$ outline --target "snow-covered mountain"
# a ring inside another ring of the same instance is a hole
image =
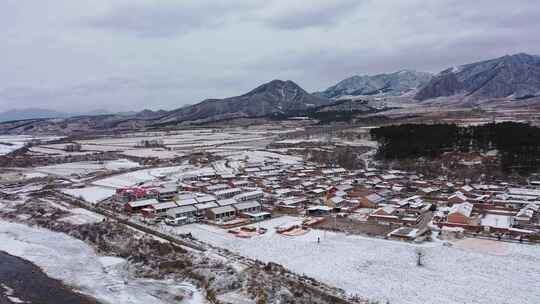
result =
[[[410,92],[419,89],[430,81],[432,74],[424,72],[420,72],[411,70],[404,70],[387,74],[355,76],[345,79],[321,92],[316,94],[327,98],[338,99],[342,97],[358,96],[379,95],[399,96]]]
[[[260,86],[245,94],[238,96],[221,99],[208,99],[196,104],[171,111],[165,116],[160,119],[158,123],[165,123],[191,121],[205,122],[226,119],[246,117],[262,117],[272,115],[290,115],[304,111],[310,108],[326,104],[329,102],[327,99],[310,94],[292,81],[274,80]]]
[[[109,116],[114,115],[127,117],[148,118],[154,118],[166,114],[166,111],[162,110],[154,111],[146,109],[141,111],[120,112],[116,113],[107,110],[101,109],[85,112],[62,112],[48,109],[36,108],[27,108],[23,109],[16,109],[0,112],[0,122],[24,120],[42,119],[59,118],[64,118],[88,116],[100,116],[107,115]]]
[[[449,68],[441,72],[437,75],[425,86],[416,94],[415,98],[422,101],[444,96],[463,95],[469,100],[476,101],[493,98],[501,98],[522,99],[532,97],[540,96],[540,56],[521,53],[513,55],[508,55],[494,59],[467,64],[461,66]]]
[[[95,116],[81,116],[65,118],[37,119],[0,123],[0,134],[7,133],[15,134],[30,133],[49,133],[68,134],[77,132],[84,133],[84,132],[138,129],[187,122],[203,123],[236,118],[251,118],[281,115],[285,116],[306,114],[309,109],[316,109],[320,106],[329,104],[329,100],[308,93],[292,81],[273,80],[258,87],[243,95],[221,99],[208,99],[196,104],[186,106],[170,111],[155,111],[147,110],[127,115],[116,114]]]
[[[170,111],[153,111],[149,110],[133,113],[121,113],[105,115],[86,115],[66,118],[60,113],[31,114],[38,117],[53,116],[57,118],[44,118],[5,122],[0,122],[0,134],[53,133],[66,134],[82,132],[143,129],[185,123],[204,123],[230,119],[304,115],[315,112],[319,113],[381,111],[389,108],[419,105],[424,108],[433,103],[439,108],[443,106],[450,108],[457,107],[488,106],[492,108],[508,108],[531,107],[540,108],[540,56],[520,53],[513,55],[459,66],[447,69],[434,76],[428,73],[405,70],[393,73],[370,76],[354,76],[344,80],[322,92],[310,94],[292,81],[274,80],[263,84],[243,95],[219,99],[209,99]],[[380,96],[385,98],[370,98]]]

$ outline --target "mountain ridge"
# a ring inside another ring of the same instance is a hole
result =
[[[492,59],[480,61],[446,69],[434,76],[432,80],[415,95],[415,99],[422,101],[435,98],[462,94],[470,99],[479,100],[493,98],[507,98],[522,99],[532,97],[540,96],[540,56],[523,53],[518,53],[513,55],[507,55]]]
[[[404,69],[391,73],[384,73],[372,75],[354,75],[343,80],[321,92],[317,92],[320,96],[335,99],[352,96],[362,96],[385,95],[393,96],[402,95],[418,88],[428,83],[433,75],[430,73]]]
[[[316,112],[337,113],[343,109],[349,112],[382,112],[392,108],[412,108],[417,107],[429,109],[430,106],[453,108],[469,108],[478,106],[503,109],[536,106],[540,107],[540,56],[519,53],[448,68],[433,76],[428,73],[405,70],[387,74],[356,76],[350,77],[321,92],[310,94],[292,80],[273,80],[262,84],[243,94],[231,97],[206,99],[196,104],[186,105],[170,111],[154,111],[150,110],[94,116],[88,115],[66,118],[53,118],[31,119],[20,121],[0,122],[0,133],[24,134],[28,132],[57,133],[121,130],[134,130],[138,128],[153,128],[170,125],[183,124],[201,124],[243,118],[284,118],[294,116],[303,116]],[[361,103],[353,102],[338,104],[339,100],[365,100]],[[525,98],[527,102],[517,102]]]
[[[170,111],[168,115],[159,120],[159,123],[165,123],[191,121],[208,121],[234,118],[251,117],[262,117],[272,115],[290,115],[297,112],[306,110],[311,107],[320,106],[329,102],[327,99],[315,96],[306,91],[293,81],[289,80],[280,80],[276,79],[263,84],[241,95],[219,99],[206,99],[196,104],[180,108]]]
[[[145,109],[140,111],[120,112],[113,112],[106,110],[95,110],[87,112],[80,112],[76,113],[72,112],[65,112],[41,108],[24,108],[22,109],[13,109],[2,112],[0,112],[0,122],[5,122],[23,120],[36,120],[51,119],[66,118],[83,117],[94,116],[115,115],[129,117],[135,117],[144,118],[155,117],[166,114],[166,110],[156,110],[156,111]]]

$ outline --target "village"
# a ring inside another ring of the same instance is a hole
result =
[[[417,175],[395,170],[383,171],[373,169],[350,171],[338,167],[326,168],[310,163],[283,164],[275,160],[261,162],[246,162],[238,174],[209,170],[201,172],[183,174],[172,180],[153,181],[136,186],[118,188],[110,199],[103,201],[101,205],[151,225],[167,225],[176,226],[194,223],[202,223],[230,230],[233,236],[248,238],[255,227],[250,224],[285,215],[299,217],[304,224],[287,227],[279,232],[290,236],[306,230],[312,226],[380,237],[419,242],[429,240],[435,230],[440,238],[461,238],[465,236],[489,238],[500,240],[526,242],[537,242],[540,229],[539,213],[540,183],[534,182],[524,187],[501,184],[476,184],[470,185],[442,180],[426,181]]]
[[[70,201],[87,210],[65,219],[76,224],[105,221],[109,216],[195,246],[211,245],[227,249],[250,258],[279,262],[297,272],[306,273],[329,284],[342,288],[348,293],[363,293],[384,300],[383,289],[366,291],[357,284],[344,281],[321,268],[315,270],[284,258],[264,247],[289,248],[295,256],[294,250],[320,250],[330,245],[339,251],[343,242],[335,243],[337,239],[346,238],[347,247],[381,242],[382,247],[408,248],[411,265],[419,267],[426,263],[436,263],[422,251],[438,248],[453,247],[489,255],[508,251],[507,246],[535,251],[540,240],[540,181],[531,179],[526,183],[513,183],[503,180],[486,183],[443,177],[433,179],[416,172],[382,168],[372,159],[374,143],[370,141],[364,130],[359,131],[358,139],[346,141],[354,147],[363,146],[359,169],[346,169],[336,164],[322,164],[306,159],[305,153],[299,154],[300,146],[331,151],[343,143],[335,134],[291,139],[287,132],[269,129],[248,133],[244,130],[229,130],[225,132],[200,130],[186,137],[187,132],[176,134],[136,134],[117,138],[69,140],[65,142],[39,143],[27,149],[40,165],[12,169],[2,175],[0,191],[4,199],[13,199],[31,192],[44,193],[44,201]],[[314,254],[296,259],[305,262],[318,256]],[[74,162],[59,162],[55,159],[73,157]],[[354,265],[342,259],[343,267],[354,269]],[[44,160],[40,153],[55,153]],[[321,252],[322,258],[330,252]]]

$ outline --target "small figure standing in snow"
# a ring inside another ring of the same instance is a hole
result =
[[[318,245],[320,242],[320,237],[318,235],[317,240]]]
[[[415,251],[417,258],[417,266],[424,266],[423,262],[422,260],[425,255],[425,251],[420,248],[417,248]]]

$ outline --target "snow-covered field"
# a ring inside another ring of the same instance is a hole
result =
[[[252,151],[241,151],[231,152],[215,153],[225,157],[230,160],[237,161],[242,160],[246,160],[250,162],[261,162],[271,160],[278,160],[282,163],[287,164],[296,164],[303,160],[299,157],[266,151],[258,150]]]
[[[22,147],[28,142],[32,140],[41,140],[45,141],[54,140],[61,137],[40,137],[20,135],[2,135],[0,138],[0,155],[4,155],[9,153]]]
[[[160,159],[170,159],[184,156],[186,154],[175,151],[170,151],[165,149],[159,148],[154,149],[148,148],[144,148],[146,149],[137,149],[127,150],[121,153],[123,155],[138,157],[156,157]]]
[[[70,223],[75,225],[79,225],[95,223],[103,221],[104,217],[96,213],[91,212],[85,209],[79,208],[72,208],[74,209],[69,209],[69,212],[73,214],[60,219],[60,221],[62,221]]]
[[[139,171],[131,172],[117,175],[98,180],[92,183],[95,185],[107,187],[114,188],[126,187],[149,181],[154,179],[155,177],[151,175],[149,170],[141,170]]]
[[[193,294],[191,298],[186,298],[183,302],[173,301],[177,303],[206,303],[202,294],[193,285],[182,282],[175,282],[171,280],[163,280],[159,281],[147,279],[132,278],[127,275],[124,260],[119,258],[98,256],[92,248],[83,242],[61,233],[52,232],[48,230],[30,227],[25,225],[0,221],[0,249],[8,253],[28,260],[42,268],[47,275],[60,280],[85,294],[89,295],[105,303],[145,304],[150,303],[174,303],[160,300],[157,296],[165,293],[174,294]],[[123,283],[127,280],[128,284]]]
[[[350,140],[344,140],[343,138],[335,137],[330,138],[320,137],[314,138],[303,138],[287,139],[275,142],[281,144],[290,144],[313,143],[318,143],[322,144],[331,143],[352,146],[358,146],[377,147],[377,142],[375,141],[362,139]]]
[[[82,145],[83,150],[94,151],[129,151],[134,149],[142,140],[155,139],[159,140],[166,146],[175,150],[189,150],[195,147],[212,147],[229,144],[234,144],[243,142],[248,143],[263,140],[272,135],[272,132],[254,132],[243,130],[232,129],[222,130],[213,130],[207,129],[205,130],[191,130],[168,132],[135,133],[127,134],[121,137],[106,137],[88,140],[82,140],[76,141]]]
[[[31,155],[50,156],[71,156],[84,155],[91,154],[96,153],[92,151],[76,152],[68,152],[60,149],[56,149],[48,148],[44,146],[38,146],[36,147],[31,147],[30,150]]]
[[[105,161],[101,162],[95,161],[66,163],[35,168],[34,171],[36,172],[48,174],[65,177],[68,177],[72,175],[85,175],[99,171],[105,170],[110,171],[140,167],[138,163],[125,159],[119,159],[117,160]]]
[[[233,251],[246,256],[264,261],[271,261],[281,264],[298,273],[302,273],[334,286],[342,288],[349,293],[397,304],[437,303],[446,304],[462,303],[511,304],[540,303],[540,246],[533,246],[472,239],[459,241],[452,247],[444,246],[439,242],[416,245],[397,241],[383,240],[312,230],[307,234],[296,237],[286,237],[275,233],[274,227],[297,222],[297,217],[281,217],[258,224],[262,227],[270,228],[266,234],[249,239],[236,238],[224,230],[209,225],[193,224],[177,228],[178,232],[190,232],[198,239]],[[421,248],[426,254],[423,267],[416,266],[415,253],[416,248]],[[317,237],[321,237],[321,243],[317,244]]]
[[[97,186],[87,186],[89,187],[70,189],[64,189],[61,191],[77,198],[81,198],[86,201],[94,204],[111,196],[115,193],[114,189]]]
[[[185,174],[191,170],[194,170],[194,167],[187,165],[180,166],[176,166],[140,170],[122,174],[116,175],[93,182],[94,185],[107,187],[114,188],[126,187],[136,185],[138,184],[155,180],[161,177],[169,177],[173,179],[177,178],[183,174]]]

